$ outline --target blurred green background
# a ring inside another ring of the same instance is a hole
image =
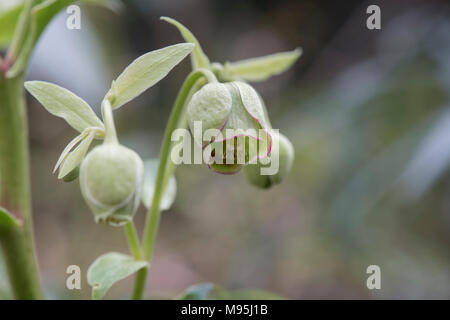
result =
[[[200,165],[182,166],[177,170],[178,195],[173,207],[163,215],[148,284],[148,298],[173,297],[190,285],[202,282],[215,282],[229,289],[257,288],[272,291],[292,299],[347,299],[450,298],[450,23],[449,6],[446,1],[287,1],[133,0],[129,1],[110,1],[110,9],[82,5],[82,30],[68,30],[65,26],[67,14],[63,12],[51,24],[42,37],[34,54],[27,79],[55,82],[81,96],[99,111],[99,105],[112,80],[134,59],[145,52],[183,41],[175,27],[159,20],[160,16],[173,17],[187,26],[197,37],[212,61],[231,61],[303,47],[304,54],[289,72],[255,85],[267,104],[273,127],[287,135],[295,146],[296,154],[292,175],[281,185],[264,192],[248,185],[242,173],[231,176],[218,175]],[[78,183],[64,183],[51,173],[59,154],[76,133],[65,122],[52,116],[29,96],[29,103],[33,202],[37,251],[45,289],[50,298],[90,298],[90,290],[85,277],[88,266],[101,254],[110,251],[128,252],[123,230],[95,223],[80,194]],[[121,143],[133,148],[144,158],[157,157],[164,128],[175,96],[190,68],[188,58],[155,87],[115,113]],[[67,265],[80,265],[83,275],[82,290],[68,291],[65,286]],[[382,30],[368,30],[366,9],[371,3],[381,6]],[[368,290],[366,268],[373,263],[381,267],[381,290]],[[132,284],[131,278],[118,283],[108,294],[107,298],[128,298]],[[142,207],[135,218],[139,231],[143,228],[144,212]]]

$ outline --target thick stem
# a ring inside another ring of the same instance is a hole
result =
[[[43,296],[40,284],[37,264],[34,250],[30,191],[28,137],[26,109],[24,95],[22,75],[12,78],[6,78],[0,73],[0,206],[8,210],[21,225],[0,230],[0,242],[4,251],[6,264],[14,296],[18,299],[41,299]]]
[[[204,69],[199,69],[190,73],[183,84],[176,99],[167,124],[164,135],[160,152],[159,162],[152,205],[147,213],[142,242],[142,249],[143,259],[150,262],[153,254],[154,246],[160,219],[160,203],[164,192],[165,182],[168,178],[167,172],[169,167],[171,144],[171,137],[172,133],[178,126],[183,115],[183,110],[189,97],[192,95],[192,90],[199,79],[205,77],[210,82],[215,82],[217,81],[214,75],[211,71]],[[145,287],[146,280],[148,272],[147,268],[138,271],[135,281],[135,286],[133,294],[133,299],[142,299]]]

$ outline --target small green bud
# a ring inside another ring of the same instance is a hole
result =
[[[120,226],[130,222],[138,207],[141,193],[143,176],[143,162],[136,152],[118,144],[114,143],[105,143],[94,148],[83,160],[80,169],[80,183],[82,194],[86,202],[94,214],[96,222],[106,222],[111,225],[116,226]]]
[[[292,144],[287,137],[281,134],[272,135],[275,147],[278,142],[278,148],[274,147],[271,152],[270,156],[271,162],[276,161],[274,157],[278,157],[278,169],[276,173],[272,175],[265,175],[261,174],[261,169],[268,168],[271,164],[264,165],[260,163],[254,164],[250,164],[244,167],[244,173],[249,182],[257,187],[265,189],[277,184],[281,183],[284,178],[289,174],[294,160],[294,149]]]

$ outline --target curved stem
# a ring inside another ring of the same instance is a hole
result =
[[[210,82],[217,82],[216,78],[212,72],[206,69],[197,69],[189,74],[182,86],[176,99],[166,127],[160,153],[159,162],[155,185],[155,189],[152,204],[147,214],[142,241],[142,249],[143,259],[151,262],[154,249],[154,245],[160,220],[160,203],[163,195],[166,179],[168,179],[167,170],[169,166],[169,157],[171,146],[171,137],[172,133],[178,126],[184,114],[183,110],[198,80],[204,77]],[[143,294],[148,271],[147,269],[141,269],[136,275],[134,292],[133,293],[133,299],[142,299]]]

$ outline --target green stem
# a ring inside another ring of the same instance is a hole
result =
[[[129,248],[135,260],[141,260],[141,254],[138,236],[137,233],[135,226],[133,222],[130,222],[126,224],[124,228],[126,235]]]
[[[26,110],[23,86],[23,75],[12,78],[6,78],[0,72],[0,206],[8,210],[19,223],[19,225],[0,230],[0,242],[4,252],[6,264],[13,294],[18,299],[41,299],[43,296],[40,284],[37,264],[34,250],[30,192],[28,135]]]
[[[114,121],[112,109],[110,102],[108,99],[104,99],[102,103],[101,109],[102,113],[102,117],[104,121],[105,127],[105,137],[104,142],[107,143],[111,143],[118,144],[118,140]]]
[[[204,77],[210,82],[217,82],[216,78],[212,72],[206,69],[197,69],[189,74],[181,88],[176,99],[167,124],[164,135],[160,152],[159,162],[155,185],[155,189],[152,204],[147,214],[142,241],[142,248],[143,259],[150,262],[153,254],[155,241],[160,219],[160,203],[163,195],[165,183],[168,178],[167,172],[169,167],[171,144],[171,137],[172,133],[178,126],[184,114],[183,110],[198,80]],[[148,272],[147,268],[138,271],[135,281],[135,285],[133,295],[133,299],[142,299],[145,287],[146,280]]]
[[[17,23],[17,28],[16,28],[10,45],[8,51],[6,55],[6,60],[13,62],[16,58],[22,47],[26,36],[29,31],[29,28],[31,23],[30,19],[32,7],[34,6],[33,0],[25,0],[24,8],[21,13],[19,17],[19,21]]]

